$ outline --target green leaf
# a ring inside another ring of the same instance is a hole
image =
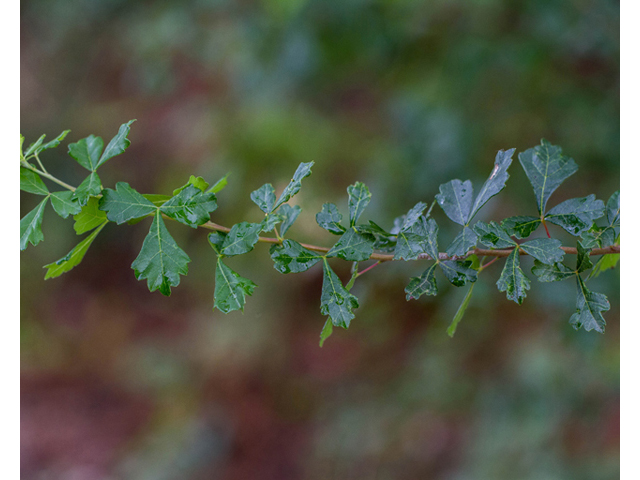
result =
[[[152,292],[159,289],[163,295],[169,296],[171,292],[171,286],[177,286],[180,282],[180,275],[187,275],[188,269],[189,257],[176,243],[169,233],[162,218],[160,211],[157,211],[155,215],[148,234],[143,243],[142,248],[138,256],[132,264],[137,280],[147,279],[148,288]]]
[[[371,193],[364,183],[360,182],[356,182],[355,184],[348,187],[347,190],[349,198],[348,205],[349,205],[350,225],[352,228],[356,223],[371,199]]]
[[[244,311],[245,299],[246,295],[252,295],[257,285],[250,280],[241,276],[227,266],[222,261],[222,257],[218,257],[216,268],[215,279],[214,308],[217,308],[225,314],[234,311],[239,310]]]
[[[320,335],[320,339],[319,346],[322,347],[324,343],[324,342],[333,332],[333,325],[330,319],[327,319],[324,325]]]
[[[502,272],[497,284],[499,291],[506,292],[507,298],[521,305],[526,295],[526,291],[530,289],[530,281],[524,274],[521,268],[519,259],[520,253],[517,247],[507,258]]]
[[[584,248],[581,242],[577,242],[577,250],[576,269],[577,273],[581,273],[587,270],[593,266],[593,265],[590,259],[590,255],[591,249]]]
[[[311,174],[311,168],[315,162],[309,162],[307,163],[300,163],[292,179],[280,196],[273,208],[274,210],[284,203],[288,202],[290,199],[298,193],[301,187],[301,180]]]
[[[159,194],[143,194],[142,196],[146,199],[150,201],[152,203],[157,207],[161,206],[173,197],[169,195]]]
[[[539,261],[546,264],[552,265],[558,262],[561,262],[564,256],[564,252],[561,248],[562,243],[559,239],[541,238],[528,241],[520,244],[520,248],[527,253]]]
[[[204,193],[203,190],[193,185],[189,185],[160,207],[160,211],[175,220],[188,226],[195,228],[206,223],[210,220],[210,213],[216,210],[217,206],[217,202],[215,194],[211,193]]]
[[[339,240],[326,255],[328,257],[338,257],[348,261],[364,261],[370,258],[373,252],[373,247],[375,239],[372,235],[359,233],[351,227]]]
[[[28,157],[34,153],[42,144],[46,136],[46,135],[43,134],[35,143],[31,144],[27,150],[24,154],[24,157]]]
[[[615,268],[620,260],[620,254],[608,254],[600,257],[600,258],[596,263],[589,277],[590,278],[600,276],[598,275],[606,270]]]
[[[605,208],[604,204],[601,200],[597,200],[593,194],[583,198],[574,198],[561,203],[549,211],[545,216],[545,220],[561,227],[571,234],[577,236],[582,232],[589,229],[592,225],[594,220],[605,215]]]
[[[440,261],[439,264],[444,274],[451,284],[458,287],[463,286],[468,282],[472,283],[477,280],[477,271],[470,267],[474,264],[471,260],[461,261],[447,260],[449,261]]]
[[[346,232],[346,228],[341,225],[342,215],[338,210],[335,204],[331,203],[324,203],[321,211],[316,216],[316,221],[318,225],[333,234],[337,235],[341,235]]]
[[[330,267],[326,259],[323,259],[323,282],[321,296],[321,314],[329,316],[334,326],[348,328],[351,321],[355,316],[352,311],[359,306],[357,298],[346,290],[343,286],[339,278]]]
[[[588,290],[583,280],[576,275],[578,288],[576,306],[576,312],[571,317],[569,323],[577,330],[582,327],[587,331],[595,330],[600,333],[604,333],[606,323],[601,312],[610,310],[610,306],[607,298],[604,294],[593,292]]]
[[[576,172],[578,168],[574,160],[562,154],[562,148],[552,145],[543,139],[540,145],[519,154],[519,160],[529,180],[533,187],[537,202],[538,211],[542,217],[546,207],[546,203],[551,195],[562,183],[567,178]]]
[[[130,142],[127,137],[130,131],[130,125],[137,120],[134,119],[120,126],[118,133],[114,136],[106,147],[95,168],[97,168],[113,157],[123,153],[129,146]]]
[[[407,231],[421,218],[422,214],[428,205],[422,202],[418,202],[404,217],[404,219],[400,228],[400,231]]]
[[[283,204],[277,212],[284,217],[283,223],[280,228],[280,233],[283,237],[289,229],[293,224],[298,217],[301,212],[301,207],[297,206],[291,206],[287,204]]]
[[[485,182],[477,196],[468,219],[471,220],[488,200],[500,192],[506,186],[506,182],[509,177],[507,171],[512,162],[512,157],[515,151],[515,147],[506,151],[500,150],[496,156],[493,169],[489,177]]]
[[[481,221],[474,226],[474,231],[478,236],[481,243],[492,248],[502,249],[516,246],[517,244],[509,235],[502,226],[493,221],[488,224]]]
[[[424,252],[428,254],[432,259],[438,261],[439,259],[438,236],[439,228],[435,220],[430,218],[420,217],[418,221],[413,225],[412,231],[423,236],[424,240],[422,244]]]
[[[250,195],[251,200],[265,213],[267,214],[273,211],[276,199],[275,190],[271,184],[267,183],[258,189],[252,192]]]
[[[101,225],[72,249],[68,254],[57,261],[44,266],[43,268],[47,268],[47,271],[45,275],[45,280],[57,277],[69,271],[80,263],[83,259],[86,253],[96,237],[107,223],[106,219]]]
[[[208,193],[217,193],[226,187],[228,183],[228,177],[231,173],[227,173],[227,174],[215,183],[208,191]]]
[[[53,140],[43,145],[42,145],[35,149],[34,153],[37,155],[41,152],[47,149],[49,149],[57,147],[70,131],[71,130],[65,130]]]
[[[44,239],[44,238],[41,228],[44,209],[49,198],[47,197],[39,203],[36,207],[21,219],[20,224],[20,250],[26,250],[28,243],[30,243],[35,246]]]
[[[449,218],[456,223],[463,226],[467,225],[472,206],[473,198],[473,188],[470,180],[463,182],[457,179],[441,185],[439,189],[440,193],[435,196],[437,202]]]
[[[409,232],[398,232],[396,244],[394,251],[394,260],[406,260],[404,261],[414,260],[418,258],[420,254],[425,253],[425,238],[417,234]]]
[[[263,225],[260,223],[254,223],[242,222],[233,226],[230,231],[226,236],[222,249],[222,254],[229,256],[244,254],[252,250],[259,239],[259,235],[262,230]]]
[[[74,143],[68,145],[68,154],[77,161],[81,166],[90,171],[96,171],[104,145],[102,138],[91,135],[90,134],[89,136]]]
[[[78,200],[79,204],[82,206],[86,205],[90,197],[100,195],[102,191],[102,187],[100,178],[96,172],[92,172],[77,188],[74,193],[74,198]]]
[[[561,263],[557,263],[552,265],[545,264],[535,259],[534,266],[532,269],[532,273],[537,276],[540,282],[552,282],[564,280],[576,274],[576,270],[573,270]]]
[[[200,176],[196,177],[194,175],[190,175],[189,179],[187,183],[181,187],[173,191],[173,196],[175,196],[188,187],[192,186],[198,189],[202,192],[205,192],[210,185]]]
[[[471,297],[475,283],[472,283],[456,313],[450,325],[447,330],[447,333],[452,339],[456,331],[458,325],[467,309],[470,302]]]
[[[298,273],[306,271],[318,262],[323,258],[319,253],[313,252],[303,247],[298,243],[292,240],[284,240],[282,245],[273,245],[270,249],[270,255],[274,263],[274,268],[279,272],[284,274],[293,273]]]
[[[222,256],[222,250],[227,234],[222,232],[217,231],[212,233],[208,236],[208,240],[211,246],[218,256]]]
[[[607,203],[606,207],[606,211],[607,221],[610,227],[614,228],[616,238],[619,234],[620,220],[620,192],[616,191],[610,198]]]
[[[24,160],[23,146],[25,138],[24,137],[21,133],[20,135],[20,151],[21,161]]]
[[[26,168],[21,166],[20,169],[20,190],[40,195],[49,195],[49,190],[41,179],[39,175],[32,171]]]
[[[84,207],[82,207],[80,213],[74,216],[74,229],[77,235],[80,235],[98,226],[107,220],[106,212],[99,210],[99,198],[92,197]]]
[[[465,226],[462,231],[461,231],[447,248],[446,251],[447,255],[452,256],[464,256],[468,251],[476,246],[478,239],[476,234],[472,228]]]
[[[285,218],[284,216],[278,213],[269,213],[261,223],[263,232],[269,232],[274,230],[278,223],[282,222]]]
[[[430,266],[418,277],[412,277],[409,283],[405,289],[406,296],[406,300],[417,299],[423,294],[432,295],[437,295],[438,291],[436,282],[435,273],[437,263],[435,263]]]
[[[529,216],[514,216],[506,219],[501,222],[503,229],[507,232],[509,236],[514,236],[520,239],[529,237],[538,227],[541,223],[540,218]]]
[[[69,191],[61,191],[59,192],[53,192],[50,196],[52,205],[57,214],[66,219],[69,215],[75,215],[81,212],[82,208],[77,201],[73,197],[73,192]]]
[[[125,182],[118,182],[116,185],[116,190],[108,189],[104,189],[102,198],[99,204],[99,209],[103,211],[107,212],[107,218],[111,221],[121,224],[133,219],[144,217],[156,211],[157,207]]]

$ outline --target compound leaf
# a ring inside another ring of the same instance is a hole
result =
[[[107,220],[106,212],[99,209],[99,198],[91,197],[85,206],[82,207],[80,212],[76,215],[74,215],[74,229],[77,235],[80,235],[98,226]]]
[[[97,168],[104,145],[102,138],[90,134],[89,136],[74,143],[68,144],[68,153],[73,158],[83,167],[88,170],[94,172]]]
[[[72,249],[68,254],[57,261],[44,266],[43,268],[48,268],[44,279],[55,278],[69,271],[80,263],[83,259],[86,253],[96,237],[107,223],[106,219],[101,225]]]
[[[281,205],[289,200],[298,193],[301,187],[301,180],[311,174],[311,168],[315,162],[309,162],[307,163],[300,163],[292,179],[280,196],[273,208],[273,210],[277,209]]]
[[[425,253],[425,238],[415,233],[407,232],[398,232],[396,244],[394,251],[394,260],[405,260],[405,261],[417,259],[420,254]]]
[[[119,224],[124,223],[132,219],[141,218],[146,216],[156,211],[157,207],[134,189],[127,182],[117,182],[115,190],[107,188],[103,190],[103,196],[99,204],[99,209],[106,212],[109,220]]]
[[[540,218],[529,216],[514,216],[506,219],[501,222],[501,225],[508,235],[521,239],[530,236],[538,227],[541,223]]]
[[[532,273],[537,276],[540,282],[552,282],[564,280],[576,274],[576,271],[571,269],[562,263],[548,264],[543,263],[538,260],[534,260],[534,266],[532,269]]]
[[[478,239],[476,234],[472,228],[465,226],[463,229],[446,249],[446,253],[450,256],[464,256],[468,251],[476,246]]]
[[[370,258],[373,252],[373,247],[375,239],[372,235],[364,233],[359,233],[352,228],[350,228],[331,249],[327,254],[327,257],[338,257],[348,261],[364,261]]]
[[[360,182],[356,182],[355,184],[348,187],[347,190],[349,198],[348,204],[349,206],[350,226],[353,227],[356,223],[371,199],[371,193],[364,183]]]
[[[214,193],[204,193],[204,190],[194,185],[189,185],[161,206],[160,211],[175,220],[188,226],[195,228],[200,225],[204,224],[210,220],[210,213],[216,210],[217,206],[217,201]]]
[[[54,139],[47,143],[40,146],[35,149],[34,153],[37,155],[41,152],[47,149],[49,149],[57,147],[70,131],[71,130],[65,130]]]
[[[221,251],[223,255],[228,256],[240,255],[248,252],[252,250],[258,241],[260,232],[262,231],[263,223],[256,223],[242,222],[233,226],[230,231],[226,236]]]
[[[435,263],[430,266],[418,277],[412,277],[409,283],[405,289],[406,296],[406,300],[417,299],[423,294],[432,295],[437,295],[438,291],[435,275],[435,271],[437,263]]]
[[[419,220],[427,206],[427,204],[422,202],[418,202],[404,217],[404,219],[400,228],[400,231],[407,231]]]
[[[444,274],[451,284],[458,287],[463,286],[468,282],[474,283],[477,279],[477,271],[470,267],[474,263],[470,260],[463,261],[453,260],[449,260],[447,261],[440,261],[439,264]]]
[[[241,276],[222,262],[222,258],[219,255],[216,266],[214,300],[214,308],[217,308],[225,314],[237,310],[244,311],[244,306],[246,301],[245,296],[247,295],[251,296],[257,285],[250,280]]]
[[[592,225],[594,220],[605,215],[605,208],[604,204],[601,200],[597,200],[593,194],[586,197],[570,199],[552,208],[546,215],[544,219],[561,227],[571,234],[577,236],[582,232],[589,229]]]
[[[20,190],[40,195],[49,195],[49,190],[41,179],[39,175],[32,171],[26,168],[21,166],[20,169]]]
[[[114,136],[106,147],[99,160],[93,169],[96,169],[110,159],[122,153],[129,147],[130,143],[127,137],[130,131],[130,125],[137,120],[134,119],[120,126],[118,133]]]
[[[457,179],[440,185],[439,192],[435,197],[437,202],[449,218],[456,223],[463,226],[467,225],[472,206],[473,198],[473,188],[470,180],[463,182]]]
[[[334,326],[348,328],[351,321],[355,316],[352,311],[359,306],[357,298],[346,290],[343,286],[339,278],[324,259],[323,264],[323,280],[321,296],[321,314],[329,316]]]
[[[582,327],[587,331],[595,330],[600,333],[604,333],[606,323],[601,312],[610,310],[610,306],[607,298],[604,294],[593,292],[588,290],[584,282],[580,276],[576,276],[578,289],[577,291],[576,312],[571,317],[569,323],[577,330]]]
[[[334,203],[324,203],[321,211],[316,216],[316,221],[320,227],[335,235],[341,235],[346,232],[346,228],[341,225],[342,215]]]
[[[268,232],[274,230],[274,229],[278,223],[282,222],[285,218],[284,216],[278,213],[269,213],[261,223],[263,232]]]
[[[524,274],[521,268],[519,259],[520,253],[517,247],[507,258],[502,272],[497,284],[499,291],[506,292],[507,298],[521,305],[526,295],[526,291],[530,289],[530,281]]]
[[[20,220],[20,250],[24,250],[27,248],[28,242],[35,246],[44,239],[44,238],[41,228],[43,217],[44,209],[48,200],[47,196],[32,210]]]
[[[79,214],[82,208],[79,204],[76,199],[73,198],[73,192],[69,191],[61,191],[57,192],[52,192],[50,196],[52,206],[58,215],[65,219],[70,215],[74,215]]]
[[[512,162],[512,157],[515,151],[515,147],[506,151],[500,150],[496,156],[493,169],[489,177],[485,182],[477,196],[468,219],[471,220],[486,202],[501,191],[506,186],[506,182],[509,176],[507,171]]]
[[[86,205],[90,197],[99,195],[102,191],[102,187],[100,178],[96,172],[92,172],[77,188],[74,193],[74,198],[78,200],[79,204],[82,206]]]
[[[480,242],[489,247],[501,249],[516,246],[517,244],[509,235],[502,226],[493,221],[488,224],[481,221],[474,226],[474,232],[478,235]]]
[[[258,189],[252,192],[250,195],[251,200],[265,213],[267,214],[273,211],[273,208],[276,200],[275,189],[271,184],[267,183]]]
[[[539,261],[548,265],[552,265],[558,262],[561,262],[564,256],[564,252],[561,248],[562,243],[559,239],[541,238],[528,241],[520,244],[520,248],[527,253]]]
[[[284,274],[291,273],[298,273],[306,271],[322,259],[321,255],[315,252],[309,250],[303,247],[299,243],[292,240],[284,240],[282,245],[273,245],[270,249],[270,255],[274,263],[274,268],[279,272]]]

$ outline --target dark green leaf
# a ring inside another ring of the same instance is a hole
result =
[[[355,316],[351,310],[359,306],[358,302],[356,297],[348,292],[343,286],[339,278],[324,259],[323,264],[323,281],[321,297],[321,314],[329,316],[334,326],[348,328],[351,321]]]
[[[308,250],[298,243],[292,240],[284,240],[282,245],[273,245],[270,249],[270,255],[274,262],[274,268],[281,273],[285,274],[290,273],[299,273],[307,270],[321,260],[322,256],[318,253]]]
[[[261,223],[263,232],[269,232],[273,230],[279,222],[280,223],[286,218],[278,213],[269,213]]]
[[[534,189],[534,191],[537,201],[538,211],[542,217],[546,208],[546,204],[550,196],[561,184],[564,180],[576,172],[578,168],[574,160],[562,154],[562,148],[552,145],[543,139],[540,145],[519,154],[519,160]]]
[[[350,228],[331,249],[327,254],[327,257],[338,257],[350,261],[364,261],[368,259],[373,252],[373,247],[375,239],[372,235],[359,233],[352,228]]]
[[[397,240],[394,252],[394,260],[405,260],[405,261],[417,259],[420,254],[425,253],[425,248],[426,239],[418,234],[407,232],[398,232]]]
[[[232,311],[239,310],[244,311],[244,306],[246,301],[245,296],[247,295],[251,296],[257,285],[250,280],[241,276],[224,264],[221,257],[218,257],[215,278],[214,307],[226,314]]]
[[[480,242],[489,247],[493,248],[502,249],[516,246],[517,244],[509,235],[505,230],[505,229],[493,221],[488,224],[480,221],[474,227],[474,232],[478,235]]]
[[[137,120],[134,119],[120,126],[118,133],[114,136],[106,147],[95,168],[100,166],[113,157],[123,153],[129,146],[130,142],[127,137],[130,131],[130,125]]]
[[[419,202],[404,216],[404,219],[400,228],[401,231],[408,231],[418,220],[422,215],[422,214],[427,207],[427,203]]]
[[[534,266],[532,269],[532,273],[537,276],[540,282],[552,282],[564,280],[576,274],[575,270],[573,270],[561,263],[550,265],[545,264],[535,259]]]
[[[577,252],[576,267],[577,273],[581,273],[587,270],[593,266],[593,265],[590,259],[590,255],[591,249],[584,248],[581,242],[577,242]]]
[[[229,256],[244,254],[252,250],[259,239],[259,235],[262,230],[263,225],[260,223],[254,223],[242,222],[233,226],[230,231],[226,236],[222,250],[222,254]]]
[[[208,191],[208,193],[217,193],[223,189],[225,188],[228,183],[227,179],[230,174],[231,173],[227,173],[227,174],[215,183]]]
[[[320,335],[320,339],[319,346],[322,347],[324,343],[324,342],[333,332],[333,325],[331,321],[331,319],[327,319],[323,328]]]
[[[57,214],[66,219],[69,215],[74,215],[79,214],[82,208],[73,197],[73,192],[69,191],[51,192],[51,203]]]
[[[100,226],[78,244],[65,256],[53,263],[43,266],[48,269],[45,275],[45,279],[54,278],[59,276],[69,271],[80,263],[94,240],[107,222],[106,219]]]
[[[583,280],[577,275],[577,284],[578,288],[576,306],[576,312],[570,317],[570,324],[577,330],[582,327],[587,331],[595,330],[600,333],[604,333],[606,323],[601,313],[610,309],[609,303],[605,295],[588,290]]]
[[[437,263],[434,263],[423,272],[420,277],[412,277],[409,283],[405,289],[406,296],[406,300],[417,299],[423,294],[432,295],[437,295],[438,291],[435,275],[435,271]]]
[[[476,234],[472,228],[465,226],[463,229],[447,248],[446,251],[447,255],[452,256],[464,256],[468,251],[476,246],[478,239]]]
[[[424,242],[422,242],[424,252],[428,254],[433,260],[439,260],[438,235],[439,228],[434,219],[426,219],[425,217],[421,217],[413,226],[412,231],[423,236],[424,238]]]
[[[209,185],[202,177],[198,176],[190,175],[189,179],[187,183],[181,187],[173,191],[173,196],[175,196],[188,187],[192,186],[198,189],[202,192],[205,192],[209,186]]]
[[[93,196],[77,215],[74,215],[74,229],[77,235],[80,235],[98,226],[107,220],[106,212],[99,210],[99,199],[94,197]]]
[[[447,330],[447,333],[452,339],[456,331],[458,325],[467,309],[470,302],[471,297],[475,283],[472,283],[468,291],[465,296],[463,301],[459,307],[450,325]]]
[[[606,207],[606,211],[607,221],[610,227],[614,229],[616,238],[619,234],[620,218],[620,192],[616,191],[610,198],[607,203]]]
[[[67,135],[70,131],[71,130],[65,130],[53,140],[43,145],[42,145],[35,149],[34,153],[37,154],[47,149],[49,149],[57,147],[60,143]]]
[[[275,190],[271,184],[267,183],[258,189],[252,192],[250,195],[251,200],[265,213],[269,213],[273,211],[273,209],[276,199]]]
[[[46,135],[43,134],[35,143],[31,144],[27,150],[24,154],[24,157],[27,157],[33,154],[42,144],[46,136]]]
[[[169,200],[160,207],[161,212],[181,223],[194,228],[204,224],[210,220],[210,213],[216,210],[217,206],[216,196],[212,193],[203,193],[203,190],[193,185],[189,185],[175,196]]]
[[[491,198],[497,194],[504,188],[509,177],[507,171],[512,162],[512,158],[515,148],[513,148],[506,151],[500,150],[496,156],[493,169],[489,177],[484,184],[477,196],[468,218],[469,222],[477,213],[484,204]]]
[[[361,182],[356,182],[355,184],[348,187],[347,190],[349,198],[348,204],[349,206],[350,226],[353,227],[356,223],[366,207],[369,203],[371,198],[371,194],[367,186]]]
[[[187,275],[188,269],[189,257],[176,243],[169,233],[162,218],[160,211],[157,211],[155,215],[148,234],[143,243],[142,248],[138,256],[132,264],[137,280],[147,279],[148,288],[152,292],[159,289],[163,295],[169,296],[171,292],[171,286],[177,286],[180,282],[180,275]]]
[[[470,180],[463,182],[457,179],[441,185],[439,189],[440,193],[435,196],[437,202],[449,218],[456,223],[463,226],[467,225],[472,206],[473,198],[473,188]]]
[[[21,219],[20,224],[20,250],[25,250],[29,242],[34,246],[44,239],[44,238],[41,228],[44,210],[45,207],[49,197],[47,197],[39,203],[36,207]]]
[[[208,240],[211,246],[214,250],[218,256],[222,255],[222,250],[227,234],[222,232],[217,231],[212,233],[208,236]]]
[[[115,223],[120,224],[124,223],[132,219],[144,217],[156,211],[157,207],[125,182],[117,182],[115,191],[109,188],[104,189],[102,198],[99,205],[100,210],[107,212],[107,218]]]
[[[315,162],[309,162],[307,163],[300,163],[292,179],[282,193],[274,206],[274,210],[284,203],[285,203],[298,193],[301,187],[301,180],[311,174],[311,168]]]
[[[503,229],[507,232],[509,236],[515,236],[520,239],[529,237],[538,227],[541,223],[540,218],[529,216],[514,216],[506,219],[501,222]]]
[[[546,214],[544,219],[561,227],[571,234],[577,236],[582,232],[589,229],[592,225],[594,220],[601,217],[605,214],[605,208],[604,204],[601,200],[597,200],[593,194],[587,197],[570,199],[558,205],[552,209]]]
[[[90,197],[100,195],[102,191],[102,187],[100,178],[96,172],[92,172],[77,188],[74,193],[74,198],[76,198],[81,206],[86,205]]]
[[[452,285],[459,287],[463,286],[468,282],[474,283],[477,279],[477,271],[470,267],[473,262],[469,260],[463,261],[457,261],[450,260],[438,262],[444,274]]]
[[[546,238],[541,238],[528,241],[521,244],[520,248],[527,253],[539,261],[543,263],[551,265],[557,262],[561,262],[564,256],[564,251],[560,248],[562,244],[561,240]]]
[[[383,236],[384,237],[389,237],[393,235],[386,231],[381,227],[374,222],[370,220],[368,225],[356,225],[354,228],[360,233],[367,233],[375,235]]]
[[[530,281],[524,274],[521,268],[519,259],[520,253],[517,247],[507,258],[502,272],[497,284],[499,291],[506,292],[507,298],[521,305],[526,295],[526,291],[530,289]]]
[[[341,235],[346,232],[346,228],[341,225],[342,215],[338,210],[335,204],[331,203],[325,203],[320,213],[316,214],[316,221],[320,227],[336,235]]]
[[[27,192],[36,194],[41,195],[49,195],[49,190],[41,179],[39,175],[32,171],[26,168],[21,166],[20,169],[20,189]]]
[[[280,233],[283,237],[298,217],[301,212],[301,207],[297,206],[291,206],[287,204],[283,204],[277,212],[284,217],[283,223],[280,228]]]
[[[68,145],[68,154],[75,159],[81,166],[90,171],[96,171],[104,145],[102,138],[91,135],[90,134],[89,136],[74,143]]]

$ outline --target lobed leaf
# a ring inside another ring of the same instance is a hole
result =
[[[284,217],[284,219],[280,228],[280,233],[283,237],[289,229],[293,224],[298,217],[301,212],[301,207],[297,206],[291,206],[287,204],[283,204],[278,210],[278,214]]]
[[[321,295],[321,314],[329,316],[334,326],[348,328],[351,321],[355,316],[352,311],[354,308],[358,308],[359,305],[356,297],[348,292],[343,286],[339,278],[330,267],[326,259],[323,259],[323,281]]]
[[[576,271],[571,269],[562,263],[548,264],[543,263],[538,260],[534,260],[534,266],[532,269],[532,273],[537,276],[540,282],[552,282],[564,280],[576,274]]]
[[[120,126],[118,133],[111,139],[94,168],[94,171],[108,160],[123,153],[129,146],[130,142],[127,137],[130,131],[130,125],[137,120],[134,119]]]
[[[474,232],[478,235],[480,242],[489,247],[493,248],[502,249],[517,246],[517,244],[509,235],[502,226],[493,221],[488,224],[480,221],[474,227]]]
[[[118,224],[124,223],[132,219],[141,218],[157,211],[158,208],[150,201],[145,198],[126,182],[117,182],[115,190],[107,188],[103,190],[103,196],[100,200],[99,205],[99,209],[106,212],[108,219]]]
[[[252,192],[250,195],[251,200],[266,214],[272,212],[276,201],[275,189],[271,184],[267,183],[258,189]]]
[[[399,231],[407,231],[421,218],[422,214],[428,205],[422,202],[418,202],[404,217],[402,224]]]
[[[68,153],[73,158],[84,168],[92,172],[97,169],[100,158],[104,145],[102,138],[90,134],[89,136],[74,143],[68,144]]]
[[[373,247],[375,239],[371,234],[359,233],[351,227],[331,249],[326,256],[329,257],[338,257],[348,261],[364,261],[370,258],[373,252]]]
[[[346,232],[346,228],[341,225],[342,215],[338,210],[335,204],[331,203],[324,203],[321,211],[316,216],[316,221],[320,227],[335,235],[341,235]]]
[[[204,193],[204,190],[193,185],[189,185],[161,206],[160,211],[169,217],[188,226],[195,228],[206,223],[210,220],[210,214],[217,209],[217,201],[214,193]]]
[[[519,250],[517,247],[507,258],[502,272],[497,284],[499,291],[506,292],[507,298],[521,305],[526,295],[526,291],[530,289],[530,281],[524,274],[520,266],[519,255]]]
[[[605,215],[605,208],[604,204],[601,200],[597,200],[593,194],[586,197],[570,199],[558,205],[550,210],[545,216],[545,220],[555,224],[561,227],[571,234],[577,236],[591,227],[594,220]]]
[[[463,286],[468,282],[472,283],[477,280],[477,271],[471,267],[473,262],[469,260],[464,261],[454,260],[448,260],[438,262],[442,271],[451,284],[458,287]]]
[[[526,238],[537,229],[541,222],[540,218],[529,216],[514,216],[506,219],[501,222],[502,228],[506,231],[509,236],[514,236],[519,239]]]
[[[99,209],[99,198],[91,197],[85,206],[81,207],[81,211],[73,217],[75,222],[74,225],[74,229],[77,235],[80,235],[98,226],[108,219],[107,218],[106,212]]]
[[[65,130],[54,139],[47,143],[40,146],[35,149],[33,153],[37,155],[44,150],[53,148],[57,147],[70,131],[71,130]],[[44,135],[40,138],[44,139]]]
[[[437,263],[435,263],[430,266],[418,277],[412,277],[409,283],[405,289],[406,296],[406,300],[417,299],[423,294],[432,295],[437,295],[438,291],[436,282],[435,273]]]
[[[473,201],[473,188],[470,180],[463,182],[457,179],[440,185],[439,192],[435,197],[437,202],[441,207],[445,213],[451,220],[460,225],[464,226],[468,223]]]
[[[349,207],[350,225],[352,228],[356,223],[371,199],[371,193],[364,183],[360,182],[356,182],[355,184],[348,187],[347,190],[349,199],[348,203]]]
[[[47,196],[32,210],[20,220],[20,250],[25,250],[29,242],[34,246],[44,239],[44,237],[41,229],[43,217],[44,209],[48,200]]]
[[[250,280],[241,276],[222,262],[222,257],[218,257],[216,266],[214,300],[214,308],[217,308],[225,314],[237,310],[244,311],[245,299],[246,294],[251,296],[257,285]]]
[[[462,231],[461,231],[447,248],[446,251],[447,255],[452,256],[464,256],[470,250],[476,246],[478,240],[477,235],[473,229],[467,226],[465,226]]]
[[[576,305],[576,312],[571,317],[569,323],[577,330],[583,327],[585,331],[595,330],[600,333],[604,333],[606,323],[601,312],[610,310],[610,306],[607,298],[604,294],[593,292],[588,290],[580,275],[576,276],[578,285]]]
[[[277,209],[282,204],[287,202],[298,193],[301,187],[301,180],[312,174],[311,168],[315,162],[309,162],[307,163],[300,163],[292,179],[280,196],[273,208],[273,210]]]
[[[496,156],[493,169],[489,177],[485,182],[477,196],[468,218],[469,222],[473,218],[482,207],[486,204],[489,199],[498,194],[501,190],[505,188],[509,175],[507,171],[512,162],[512,157],[515,151],[515,147],[506,151],[500,150]]]
[[[548,265],[552,265],[558,262],[561,262],[564,257],[564,252],[561,248],[562,243],[559,239],[541,238],[528,241],[520,244],[520,248],[527,253],[539,261]]]
[[[57,277],[69,271],[80,263],[91,245],[104,226],[108,223],[105,218],[104,222],[89,235],[73,248],[68,254],[57,261],[44,266],[43,268],[47,268],[47,271],[45,275],[45,280]]]
[[[232,256],[247,253],[253,249],[259,238],[259,235],[262,230],[263,225],[260,223],[241,222],[233,226],[230,231],[226,236],[221,251],[225,256]]]
[[[584,248],[581,242],[577,242],[577,246],[576,269],[577,273],[581,273],[587,270],[593,266],[593,265],[590,259],[590,255],[591,249]]]
[[[82,207],[79,204],[77,200],[73,198],[73,192],[69,191],[61,191],[57,192],[51,192],[50,197],[52,206],[58,215],[65,219],[70,215],[75,215],[81,212]]]
[[[90,197],[94,197],[101,194],[102,190],[101,180],[96,172],[92,172],[77,188],[74,193],[74,198],[78,200],[78,203],[82,206],[86,205]]]
[[[278,223],[282,222],[285,218],[284,216],[278,213],[269,213],[261,223],[263,232],[268,232],[274,230]]]
[[[291,273],[300,273],[306,271],[322,259],[322,255],[311,251],[305,248],[297,242],[290,240],[284,240],[282,245],[273,245],[270,249],[270,255],[274,263],[274,268],[279,272],[284,274]]]

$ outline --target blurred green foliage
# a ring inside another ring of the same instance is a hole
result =
[[[46,283],[42,266],[62,256],[77,242],[71,224],[49,214],[43,224],[46,242],[22,255],[22,473],[24,478],[236,479],[359,478],[611,479],[619,474],[619,272],[609,270],[590,282],[612,302],[605,336],[572,330],[567,321],[573,310],[574,284],[537,284],[521,308],[511,304],[494,288],[500,270],[484,273],[453,340],[445,330],[466,292],[446,287],[439,297],[406,303],[402,288],[422,269],[415,263],[384,265],[365,275],[353,288],[361,303],[349,331],[336,332],[319,350],[321,273],[318,266],[304,274],[282,276],[274,271],[264,245],[250,255],[230,261],[231,268],[260,284],[241,315],[212,312],[214,258],[204,233],[169,224],[172,235],[193,259],[189,274],[169,299],[149,293],[130,268],[146,233],[146,225],[105,228],[79,268]],[[592,193],[605,201],[619,185],[619,3],[605,0],[477,0],[217,1],[29,0],[21,2],[21,130],[28,140],[72,129],[62,148],[46,152],[47,167],[71,183],[79,183],[84,172],[65,155],[66,144],[92,133],[109,138],[120,123],[134,117],[129,150],[102,169],[101,180],[109,188],[122,179],[144,193],[169,193],[197,174],[211,183],[230,171],[229,186],[220,193],[216,223],[261,220],[248,193],[269,181],[281,192],[297,163],[315,161],[314,173],[295,200],[304,210],[290,232],[293,238],[329,245],[332,237],[315,225],[314,215],[329,200],[346,212],[346,187],[360,179],[374,194],[362,220],[371,218],[386,228],[418,201],[430,201],[440,184],[454,178],[484,181],[498,149],[533,147],[544,137],[575,159],[581,169],[554,194],[551,204]],[[517,162],[503,193],[480,213],[479,220],[535,213],[535,198]],[[441,244],[448,245],[457,231],[443,228]],[[335,262],[336,273],[346,282],[348,266]],[[573,240],[556,227],[552,233],[566,243]],[[23,215],[34,200],[24,197]]]

